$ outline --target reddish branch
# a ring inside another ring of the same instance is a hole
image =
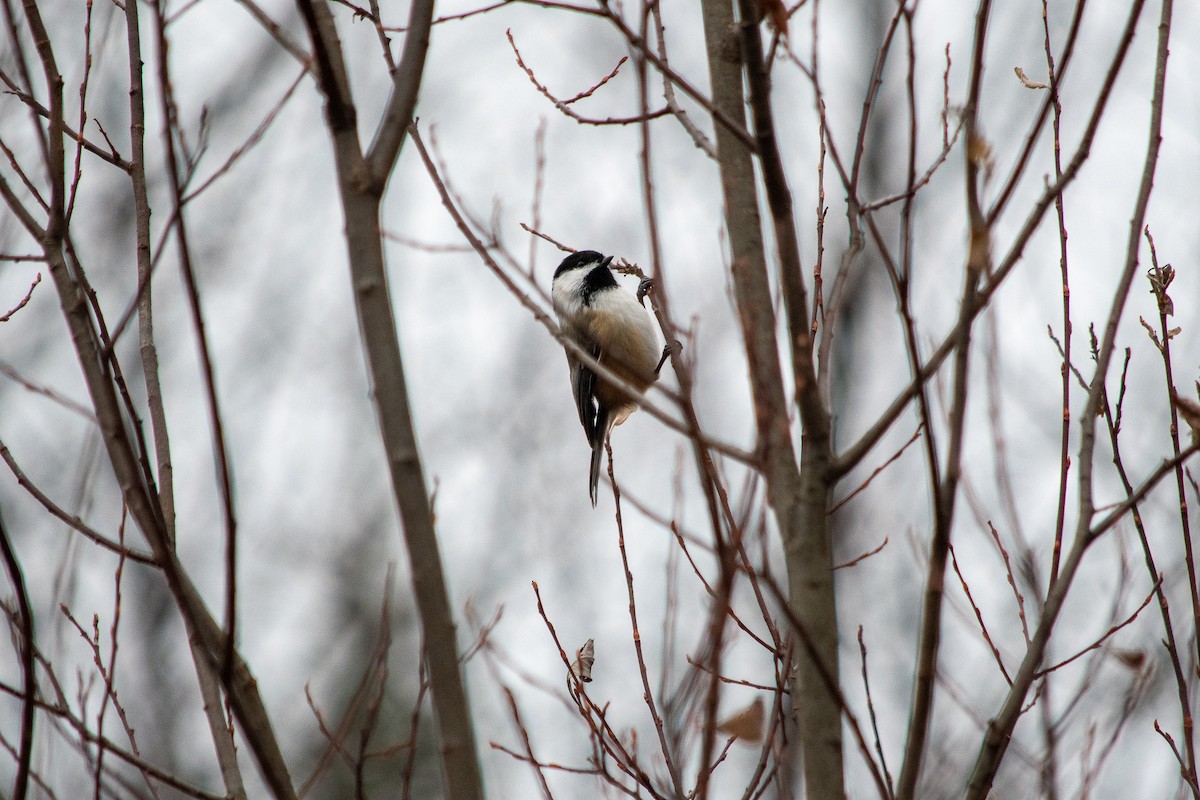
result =
[[[39,271],[36,276],[30,287],[24,297],[11,309],[6,313],[0,316],[0,323],[7,322],[19,311],[27,305],[30,300],[35,289],[40,283],[42,279],[42,275]]]
[[[1058,670],[1072,663],[1087,654],[1101,647],[1114,634],[1133,623],[1141,613],[1158,594],[1164,577],[1159,575],[1152,590],[1135,610],[1124,620],[1112,626],[1102,635],[1090,645],[1071,656],[1053,665],[1040,670],[1037,674],[1039,678]]]
[[[1190,765],[1193,772],[1191,784],[1195,785],[1194,766],[1195,762],[1194,723],[1191,710],[1190,687],[1177,643],[1168,598],[1162,587],[1161,575],[1138,504],[1134,503],[1130,508],[1132,522],[1141,546],[1144,560],[1150,578],[1154,583],[1165,636],[1163,642],[1167,652],[1175,681],[1183,731],[1184,746],[1188,756],[1185,763]],[[1120,429],[1110,407],[1106,404],[1104,410],[1106,425],[1113,454],[1113,462],[1127,495],[1131,497],[1135,493],[1124,462],[1119,435]]]
[[[1164,371],[1165,387],[1171,422],[1169,429],[1172,451],[1177,458],[1181,452],[1179,416],[1171,354],[1171,342],[1173,335],[1167,318],[1174,313],[1174,305],[1168,290],[1176,274],[1170,264],[1160,266],[1153,238],[1147,225],[1143,231],[1151,254],[1151,267],[1148,274],[1152,292],[1156,297],[1159,314],[1159,332],[1161,339],[1159,350]],[[1200,636],[1200,589],[1197,585],[1197,575],[1188,502],[1186,494],[1182,462],[1175,466],[1174,473],[1180,520],[1180,532],[1183,545],[1191,606],[1193,630]],[[1196,758],[1193,732],[1194,726],[1189,709],[1184,705],[1183,735],[1189,784],[1196,791]],[[1192,645],[1200,651],[1200,640]]]
[[[1096,366],[1081,419],[1079,486],[1079,515],[1074,540],[1057,581],[1050,589],[1038,627],[1002,707],[990,723],[974,768],[967,794],[968,800],[982,800],[988,793],[1044,654],[1049,637],[1083,555],[1092,542],[1128,511],[1128,502],[1136,502],[1138,498],[1133,497],[1098,523],[1093,524],[1096,417],[1103,398],[1108,368],[1113,355],[1118,326],[1137,267],[1141,233],[1157,166],[1161,135],[1168,48],[1173,8],[1173,0],[1162,0],[1147,149],[1140,186],[1134,203],[1124,267],[1117,285],[1103,336],[1098,346]],[[1123,60],[1144,0],[1135,0],[1114,64],[1117,68]],[[1104,85],[1111,91],[1111,82]],[[1149,490],[1149,482],[1142,487]]]
[[[553,95],[546,86],[537,79],[532,69],[525,63],[509,28],[505,33],[519,66],[539,92],[554,104],[555,108],[568,117],[583,124],[598,125],[623,125],[636,123],[665,116],[670,113],[670,108],[665,108],[629,117],[619,118],[594,119],[585,117],[567,106],[573,103],[590,96],[618,74],[620,67],[628,58],[623,57],[612,71],[591,87],[567,100],[561,100]]]
[[[1009,554],[1002,542],[999,533],[989,520],[988,528],[1000,554],[1004,564],[1007,581],[1013,592],[1024,637],[1027,645],[1030,639],[1024,597],[1018,588]]]
[[[882,543],[876,547],[863,553],[847,562],[844,562],[833,567],[833,571],[851,568],[857,565],[863,561],[879,553],[887,546],[889,540],[886,535]]]
[[[901,457],[908,447],[918,439],[925,425],[923,421],[914,433],[890,458],[877,468],[855,489],[838,502],[831,506],[827,513],[831,515],[853,499],[867,488],[875,478]]]
[[[644,692],[643,698],[653,721],[662,754],[673,784],[673,794],[678,797],[683,795],[683,786],[680,771],[673,758],[671,748],[667,740],[662,717],[659,712],[649,680],[642,644],[642,637],[639,629],[633,578],[626,551],[620,500],[620,489],[615,479],[611,444],[606,442],[608,461],[608,474],[612,488],[615,506],[615,516],[618,538],[618,544],[625,576],[628,598],[628,608],[635,651]]]
[[[962,572],[957,560],[953,545],[949,547],[952,567],[959,580],[965,595],[976,617],[981,634],[989,647],[1000,670],[1007,683],[1011,685],[1012,681],[1008,671],[1003,662],[1001,655],[988,630],[981,611],[972,594],[965,577]]]

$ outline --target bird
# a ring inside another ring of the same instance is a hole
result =
[[[618,283],[610,268],[613,258],[592,250],[583,250],[568,255],[556,269],[552,282],[551,298],[563,335],[636,390],[643,393],[655,382],[664,363],[678,343],[669,341],[660,354],[651,317],[640,301],[651,286],[650,279],[643,279],[636,296]],[[613,427],[622,423],[638,407],[636,398],[600,377],[567,348],[566,352],[575,404],[591,451],[589,494],[595,508],[602,451]]]

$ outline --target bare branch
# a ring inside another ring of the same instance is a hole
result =
[[[332,139],[344,220],[350,281],[377,412],[382,443],[412,571],[413,588],[425,641],[435,715],[438,721],[447,793],[459,800],[478,800],[484,796],[473,725],[460,668],[454,624],[429,495],[414,427],[394,315],[388,290],[380,223],[381,195],[408,130],[421,74],[432,11],[432,0],[414,2],[410,24],[418,24],[409,37],[395,75],[391,98],[368,155],[364,157],[355,126],[356,110],[350,97],[348,77],[331,12],[323,0],[297,0],[316,53],[319,84],[326,98],[325,117]]]
[[[38,690],[34,659],[35,646],[33,617],[28,594],[22,570],[3,520],[0,515],[0,551],[10,583],[16,596],[20,639],[19,646],[23,686],[21,694],[21,717],[19,749],[12,793],[13,800],[25,800],[29,790],[36,705]]]
[[[434,0],[413,0],[404,47],[399,63],[393,73],[392,93],[371,144],[364,158],[364,165],[371,189],[381,193],[391,173],[412,122],[429,42]]]
[[[35,289],[40,283],[42,279],[42,274],[38,272],[30,287],[23,298],[13,307],[7,312],[0,316],[0,323],[7,322],[19,311],[27,305],[31,298]]]

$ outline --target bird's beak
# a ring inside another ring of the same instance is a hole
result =
[[[602,260],[601,265],[602,267],[609,268],[612,261],[614,257],[612,256],[607,256]]]

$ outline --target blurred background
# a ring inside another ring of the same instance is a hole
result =
[[[233,472],[239,533],[239,645],[258,681],[298,784],[316,770],[328,745],[306,693],[332,728],[372,669],[384,624],[391,636],[375,746],[407,740],[419,687],[419,632],[352,306],[340,205],[319,93],[302,68],[238,2],[169,3],[169,60],[180,122],[204,148],[194,185],[216,172],[287,96],[261,139],[186,209]],[[564,645],[597,642],[592,696],[609,702],[612,725],[654,740],[633,650],[610,492],[593,511],[586,493],[588,450],[575,414],[562,349],[462,242],[411,142],[391,178],[384,208],[390,287],[462,650],[490,623],[490,648],[465,664],[488,795],[535,797],[536,774],[489,743],[522,749],[502,689],[512,689],[540,759],[584,767],[588,732],[563,704],[563,670],[530,588],[535,581]],[[669,115],[650,126],[663,262],[652,264],[640,177],[638,125],[582,125],[557,112],[517,64],[506,31],[542,84],[562,99],[594,86],[629,50],[620,33],[604,19],[521,2],[434,26],[418,111],[420,130],[459,200],[546,288],[563,253],[522,229],[522,222],[571,247],[617,255],[656,275],[687,338],[700,418],[710,436],[752,449],[755,431],[740,329],[731,303],[718,168]],[[976,331],[963,491],[955,533],[956,558],[1009,668],[1024,652],[1020,617],[989,522],[1007,543],[1030,620],[1045,584],[1058,501],[1061,389],[1062,294],[1057,227],[1050,212]],[[44,263],[0,261],[0,314],[15,306],[42,272],[27,305],[0,326],[0,440],[29,479],[62,506],[115,540],[123,524],[120,496],[93,420],[78,363]],[[931,514],[923,451],[914,445],[833,518],[838,564],[889,542],[878,554],[838,573],[844,686],[853,711],[866,720],[855,633],[862,626],[884,753],[897,769],[906,731]],[[1066,796],[1171,797],[1181,793],[1177,764],[1152,721],[1177,722],[1177,702],[1154,605],[1089,657],[1063,670],[1045,701],[1062,720],[1058,790]],[[625,495],[624,525],[653,685],[675,686],[698,642],[709,600],[661,519],[703,537],[707,528],[687,441],[643,412],[614,432],[615,469]],[[1074,362],[1090,378],[1088,325],[1104,326],[1123,259],[1147,140],[1158,6],[1145,9],[1088,162],[1064,199],[1070,251]],[[120,585],[117,685],[142,757],[199,786],[220,786],[180,618],[158,572],[128,563]],[[0,470],[0,506],[31,589],[41,650],[55,665],[66,695],[94,717],[101,699],[91,650],[60,607],[90,632],[95,614],[106,659],[117,608],[116,559],[53,519],[7,469]],[[224,588],[222,520],[197,350],[174,248],[166,245],[153,274],[156,333],[175,473],[179,554],[219,619]],[[1175,265],[1175,384],[1187,395],[1200,374],[1197,178],[1197,9],[1184,3],[1174,19],[1161,157],[1148,217],[1161,262]],[[850,275],[831,366],[838,444],[853,443],[910,380],[894,293],[870,245]],[[959,796],[986,724],[1007,689],[956,575],[951,574],[925,798]],[[895,6],[875,0],[820,5],[810,0],[793,16],[787,48],[808,64],[816,47],[831,137],[844,159],[852,153],[871,67]],[[808,269],[821,257],[830,281],[846,249],[845,193],[821,145],[812,84],[786,57],[774,64],[775,110]],[[980,117],[997,171],[983,195],[994,200],[1045,97],[1014,74],[1045,82],[1042,6],[1021,2],[994,7]],[[913,306],[922,347],[931,352],[955,322],[961,290],[967,231],[960,143],[921,192],[915,209]],[[133,214],[126,175],[86,155],[71,227],[75,247],[110,321],[120,317],[136,293]],[[1129,616],[1152,589],[1132,527],[1126,523],[1095,545],[1070,596],[1047,661],[1068,657]],[[921,0],[914,20],[920,169],[940,153],[945,92],[951,117],[965,98],[975,9],[963,3]],[[1157,301],[1138,275],[1117,342],[1129,350],[1121,450],[1135,484],[1171,452],[1162,361],[1137,318],[1157,325]],[[100,2],[90,9],[89,135],[128,152],[128,83],[123,10]],[[1062,94],[1064,159],[1074,152],[1129,10],[1125,3],[1088,7]],[[903,50],[893,51],[865,142],[863,196],[880,199],[903,190],[907,142]],[[1164,484],[1142,508],[1193,676],[1195,645],[1174,488]],[[335,5],[364,140],[369,140],[391,85],[374,25]],[[51,2],[42,6],[66,86],[69,119],[78,119],[86,6]],[[88,762],[50,722],[39,727],[34,767],[59,798],[92,792]],[[703,27],[692,3],[662,2],[671,67],[707,91]],[[998,779],[995,797],[1048,796],[1038,765],[1045,745],[1030,711]],[[1053,173],[1053,140],[1044,132],[994,236],[994,255],[1003,252]],[[147,102],[148,164],[156,254],[170,211],[158,101]],[[43,179],[31,120],[19,97],[0,95],[0,136],[37,183]],[[639,98],[632,64],[573,109],[595,119],[636,116]],[[735,463],[723,463],[735,504],[765,527],[766,563],[783,567],[761,495]],[[441,797],[433,719],[420,720],[411,797]],[[769,656],[745,637],[732,636],[726,673],[754,683],[773,683]],[[848,495],[917,431],[912,409],[842,486]],[[736,745],[716,776],[716,796],[739,796],[758,750]],[[337,755],[308,796],[352,797],[353,773]],[[401,751],[369,768],[369,797],[396,796]],[[35,253],[38,248],[8,211],[0,213],[0,253]],[[136,401],[145,402],[135,329],[116,348]],[[272,0],[261,6],[298,43],[309,44],[293,4]],[[562,797],[604,793],[594,778],[550,772]],[[1104,445],[1098,506],[1124,499]],[[1062,45],[1074,4],[1049,3],[1050,39]],[[870,793],[868,774],[847,745],[848,794]],[[0,734],[15,745],[18,701],[0,700]],[[749,687],[725,686],[720,707],[734,712],[757,695]],[[0,659],[0,680],[19,686],[20,666],[11,647]],[[821,162],[827,211],[821,252],[816,238]],[[712,132],[705,109],[681,97],[696,126]],[[935,412],[948,408],[947,379],[932,382]],[[404,26],[407,4],[383,8],[386,25]],[[1085,392],[1073,386],[1071,453]],[[878,213],[886,236],[897,237],[897,207]],[[6,44],[0,66],[17,75],[17,52]],[[457,15],[477,6],[450,0],[436,14]],[[149,796],[145,783],[130,779],[127,796]],[[145,29],[142,42],[148,66],[156,43]],[[121,740],[120,724],[108,717],[104,734]],[[1109,374],[1114,396],[1123,355]]]

